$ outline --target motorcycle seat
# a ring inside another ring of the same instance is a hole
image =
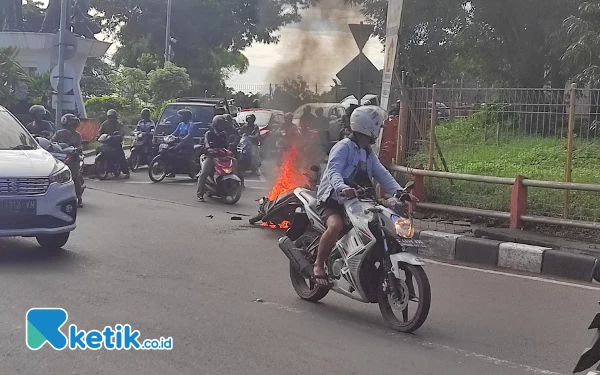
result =
[[[309,206],[313,211],[317,212],[318,199],[317,198],[316,192],[312,191],[302,191],[300,194],[309,202]]]

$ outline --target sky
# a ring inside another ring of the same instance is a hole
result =
[[[304,63],[304,71],[318,69],[321,73],[313,78],[307,78],[311,86],[317,84],[321,87],[326,87],[333,84],[332,80],[338,72],[358,54],[358,50],[348,27],[347,23],[358,23],[362,21],[362,17],[356,8],[343,7],[338,0],[327,0],[322,3],[325,9],[318,9],[312,8],[303,12],[303,20],[299,23],[286,26],[279,31],[279,43],[270,45],[259,43],[254,44],[243,51],[249,62],[248,70],[243,74],[233,73],[227,83],[233,86],[256,85],[262,85],[270,83],[280,83],[282,78],[281,73],[273,74],[275,70],[283,64],[294,66],[294,55],[298,49],[298,41],[308,38],[317,41],[322,51],[318,53],[309,61]],[[365,47],[364,52],[378,69],[382,69],[384,61],[382,44],[375,38],[371,38]],[[290,77],[296,77],[295,71],[285,72]],[[109,41],[106,36],[99,35],[99,39]],[[114,53],[115,45],[108,52]],[[43,4],[47,5],[48,0],[42,0]]]

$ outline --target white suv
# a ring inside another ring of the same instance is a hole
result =
[[[40,245],[47,248],[59,248],[65,245],[71,231],[76,228],[77,199],[70,171],[66,165],[56,159],[39,145],[20,122],[10,113],[0,105],[0,237],[12,237],[16,236],[35,237]]]

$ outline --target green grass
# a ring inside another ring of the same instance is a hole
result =
[[[532,179],[554,181],[565,181],[565,169],[567,149],[567,140],[547,137],[516,134],[501,131],[507,128],[504,124],[500,124],[500,132],[497,137],[497,124],[490,125],[479,114],[469,118],[457,120],[438,126],[435,131],[450,172],[514,178],[519,175]],[[453,182],[437,178],[427,181],[426,189],[427,199],[432,202],[504,211],[509,211],[511,187],[480,183],[457,181]],[[600,184],[600,141],[575,140],[574,147],[572,177],[573,182]],[[564,191],[532,188],[529,192],[529,212],[533,214],[559,216],[563,213]],[[593,220],[600,216],[600,193],[571,192],[571,219]],[[409,159],[409,165],[423,164],[427,166],[428,156],[424,149]],[[436,152],[436,161],[439,169],[443,169],[441,161]]]

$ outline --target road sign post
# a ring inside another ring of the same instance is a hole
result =
[[[58,129],[61,127],[61,118],[63,114],[63,104],[65,91],[64,90],[64,80],[66,52],[67,24],[67,19],[70,18],[70,9],[71,4],[70,0],[62,0],[61,5],[61,13],[59,35],[58,73],[57,99],[55,123]]]

